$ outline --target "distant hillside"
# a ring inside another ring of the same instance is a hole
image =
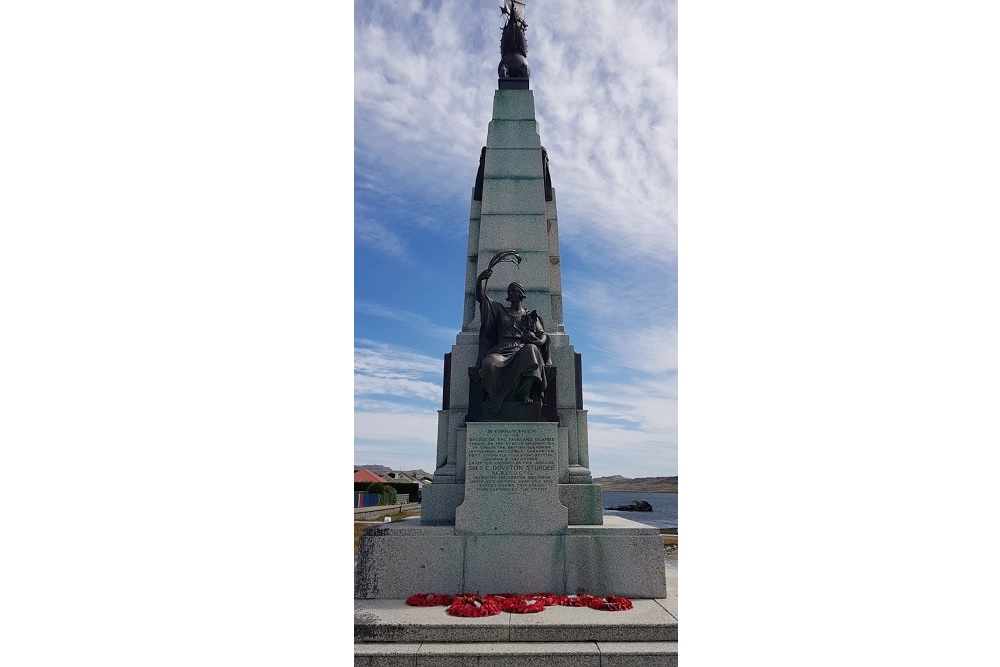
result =
[[[372,464],[370,465],[354,465],[355,470],[363,468],[372,472],[376,474],[380,474],[383,472],[387,472],[393,469],[382,465]]]
[[[600,485],[603,491],[663,492],[678,492],[678,476],[660,477],[628,478],[618,475],[612,475],[604,477],[594,477],[593,482]]]

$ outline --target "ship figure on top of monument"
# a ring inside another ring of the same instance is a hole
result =
[[[525,33],[527,25],[523,17],[523,10],[519,10],[514,0],[504,0],[504,4],[501,8],[501,12],[508,17],[502,32],[501,45],[502,58],[498,66],[498,75],[499,79],[512,78],[529,78],[530,70],[527,60],[527,43]]]

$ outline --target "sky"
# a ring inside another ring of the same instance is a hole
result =
[[[590,467],[593,475],[666,476],[678,475],[677,245],[677,15],[675,2],[603,0],[583,4],[566,0],[536,0],[526,5],[528,57],[541,142],[547,148],[558,207],[565,329],[583,362],[583,399],[589,422]],[[354,361],[354,460],[357,465],[376,464],[433,471],[444,356],[461,327],[471,192],[491,117],[503,17],[495,0],[415,2],[364,0],[354,4]]]

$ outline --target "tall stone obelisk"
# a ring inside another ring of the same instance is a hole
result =
[[[564,327],[556,194],[551,182],[546,151],[541,144],[526,53],[524,1],[507,0],[504,10],[508,18],[502,36],[498,81],[486,145],[482,150],[471,202],[462,330],[445,362],[444,399],[439,415],[436,469],[432,486],[424,490],[422,516],[425,524],[452,524],[465,493],[467,424],[481,418],[470,371],[476,366],[480,328],[475,291],[477,277],[497,251],[515,250],[523,261],[515,268],[509,263],[486,291],[493,300],[503,303],[508,280],[517,280],[526,290],[525,308],[537,310],[550,339],[553,385],[548,391],[547,418],[558,422],[559,455],[558,478],[560,500],[568,508],[570,524],[600,525],[602,521],[600,486],[593,484],[588,459],[587,420],[582,401],[580,355],[576,354]]]
[[[439,413],[435,482],[422,491],[421,517],[368,528],[360,538],[355,577],[356,599],[403,599],[418,593],[502,592],[613,592],[624,597],[663,598],[666,593],[662,543],[657,529],[618,516],[603,517],[600,488],[593,481],[588,465],[587,422],[581,399],[580,360],[564,330],[556,199],[538,130],[527,58],[523,0],[505,0],[506,15],[493,111],[472,195],[462,329],[445,361],[443,406]],[[525,292],[524,308],[537,311],[547,337],[548,358],[537,359],[523,328],[517,331],[522,344],[512,358],[530,351],[529,375],[543,366],[546,383],[540,396],[506,393],[498,407],[494,396],[488,409],[483,375],[479,373],[481,316],[489,304],[476,298],[477,282],[489,267],[497,279],[484,290],[505,323],[531,321],[530,315],[515,306],[506,285],[515,280]],[[491,260],[501,256],[517,256],[517,265],[503,262],[491,268]],[[511,299],[511,306],[503,311],[497,304]]]

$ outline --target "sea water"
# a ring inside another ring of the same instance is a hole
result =
[[[641,523],[659,528],[667,528],[678,529],[678,493],[614,491],[602,491],[602,506],[604,515],[620,516]],[[649,512],[620,511],[606,509],[607,507],[628,505],[637,500],[644,500],[652,506],[653,510]]]

